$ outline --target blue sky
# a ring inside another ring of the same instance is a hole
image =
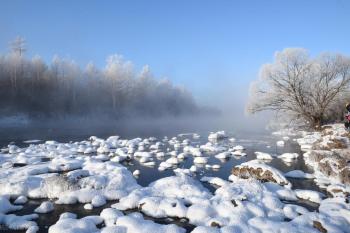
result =
[[[196,98],[209,101],[215,96],[231,93],[233,97],[240,98],[246,94],[239,95],[234,93],[246,93],[249,83],[256,78],[261,65],[272,60],[275,51],[288,47],[305,47],[314,55],[326,50],[350,55],[350,0],[296,0],[284,1],[280,0],[232,1],[179,0],[169,1],[165,0],[85,1],[76,1],[2,0],[0,4],[0,54],[8,51],[8,42],[18,35],[25,37],[28,44],[28,57],[38,53],[49,62],[54,54],[71,58],[83,65],[91,61],[102,67],[107,56],[115,53],[122,54],[127,59],[133,61],[137,68],[148,63],[156,75],[161,77],[166,76],[175,83],[184,85],[193,92]]]

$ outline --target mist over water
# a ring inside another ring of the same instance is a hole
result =
[[[112,135],[118,135],[124,138],[147,137],[156,137],[160,138],[166,136],[171,137],[181,133],[198,133],[205,137],[211,132],[222,130],[229,132],[237,136],[245,136],[269,133],[266,129],[266,125],[258,119],[240,116],[242,114],[228,114],[184,116],[152,117],[137,117],[116,119],[106,118],[94,118],[70,117],[59,119],[51,119],[49,118],[37,120],[29,120],[25,118],[14,118],[3,119],[0,123],[0,144],[4,146],[11,142],[21,143],[22,141],[34,139],[47,140],[55,140],[65,142],[72,140],[83,140],[93,135],[105,138]]]

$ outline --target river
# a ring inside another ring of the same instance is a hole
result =
[[[129,130],[124,127],[110,127],[93,129],[89,128],[83,129],[79,127],[14,127],[1,130],[0,137],[0,143],[1,147],[7,147],[8,144],[15,144],[21,147],[27,146],[24,140],[36,139],[44,141],[47,140],[55,140],[59,142],[83,141],[93,135],[104,138],[113,135],[120,135],[122,138],[131,139],[135,137],[147,137],[152,136],[162,140],[166,135],[169,139],[176,136],[179,140],[191,139],[191,144],[195,146],[205,144],[210,130],[202,127],[196,130],[194,126],[186,131],[182,128],[171,127],[167,128],[165,125],[155,127],[151,124],[145,128],[130,127]],[[302,154],[299,145],[291,139],[286,142],[284,147],[278,147],[275,142],[282,139],[274,136],[267,130],[258,132],[250,131],[226,129],[228,138],[236,138],[233,143],[227,139],[217,142],[220,144],[234,143],[235,145],[242,145],[245,149],[246,156],[232,156],[231,158],[223,160],[218,159],[213,156],[209,156],[208,164],[220,164],[221,168],[217,170],[204,168],[205,166],[199,167],[199,171],[196,176],[198,180],[204,176],[220,177],[226,180],[231,173],[232,167],[242,163],[256,158],[254,152],[259,151],[271,154],[280,154],[290,152]],[[102,209],[108,207],[116,201],[112,201],[103,206],[88,211],[83,208],[84,204],[64,205],[55,205],[54,211],[48,214],[39,214],[39,218],[36,221],[40,228],[39,232],[44,233],[48,231],[48,227],[57,221],[61,213],[70,212],[77,214],[78,218],[90,215],[98,215]],[[151,167],[145,166],[141,164],[136,160],[122,163],[131,171],[140,170],[141,174],[137,180],[140,185],[145,186],[160,178],[175,175],[172,169],[161,171],[157,169],[159,164],[164,160],[157,160],[155,166]],[[276,158],[267,163],[283,172],[287,172],[293,170],[300,170],[311,173],[313,171],[304,163],[303,156],[299,156],[293,163],[287,163],[280,159]],[[319,191],[325,193],[325,191],[319,189],[312,180],[287,178],[292,184],[294,189],[306,189]],[[31,214],[35,208],[39,206],[44,199],[29,199],[22,210],[12,212],[18,215]],[[157,219],[145,216],[145,218],[151,219],[158,223],[174,223],[185,228],[190,232],[194,227],[183,219],[175,219],[171,218]],[[294,203],[305,207],[311,211],[317,210],[318,205],[314,203],[306,201],[299,201]],[[177,166],[180,168],[190,168],[193,163],[193,157],[189,157]],[[187,135],[179,135],[179,133],[198,133],[201,137],[198,139],[193,139],[191,134]],[[202,184],[212,192],[215,192],[215,187],[206,183]],[[3,227],[0,232],[25,232],[19,231],[7,230]],[[215,131],[219,128],[211,128]]]

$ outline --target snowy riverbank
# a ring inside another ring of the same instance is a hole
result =
[[[350,163],[349,165],[350,157],[350,134],[344,128],[343,124],[334,124],[332,125],[324,126],[321,132],[302,132],[302,137],[296,140],[301,147],[301,148],[305,153],[303,154],[306,164],[307,164],[314,168],[315,172],[316,182],[321,188],[327,188],[327,191],[336,196],[343,195],[349,195],[350,191]]]
[[[284,173],[275,167],[269,162],[276,160],[289,164],[301,158],[299,154],[292,151],[288,153],[275,154],[255,150],[254,159],[235,165],[230,176],[223,178],[201,175],[200,180],[198,174],[200,169],[216,171],[222,168],[228,160],[248,156],[244,147],[223,131],[209,134],[207,143],[198,143],[199,134],[185,134],[170,138],[137,138],[128,140],[115,136],[104,139],[92,136],[87,140],[69,143],[29,141],[30,146],[20,147],[11,144],[0,152],[0,223],[10,229],[17,230],[24,229],[28,233],[38,232],[39,228],[35,220],[41,215],[49,214],[59,205],[71,205],[84,204],[84,209],[89,210],[109,205],[98,214],[79,218],[76,213],[63,212],[56,223],[48,228],[49,233],[136,232],[186,232],[185,228],[175,224],[158,224],[156,219],[173,219],[179,222],[193,226],[189,232],[201,233],[206,232],[327,232],[350,232],[350,209],[348,196],[349,190],[341,175],[343,170],[338,170],[337,175],[331,174],[326,177],[322,175],[325,171],[322,165],[326,161],[332,169],[335,162],[331,154],[316,163],[311,155],[324,148],[340,156],[346,154],[346,149],[333,149],[325,147],[344,141],[347,146],[348,140],[340,127],[333,126],[322,133],[303,133],[302,138],[296,139],[304,151],[303,157],[315,170],[314,174],[299,170],[294,170]],[[174,170],[171,175],[156,180],[145,186],[139,185],[138,178],[144,175],[140,170],[130,170],[126,164],[136,162],[160,172]],[[327,189],[332,195],[306,189],[295,189],[288,177],[295,179],[316,179],[317,184],[328,185]],[[30,215],[16,215],[30,199],[39,199],[44,201]],[[318,207],[318,211],[311,211],[298,203],[299,199],[315,203]],[[292,140],[284,134],[283,140],[276,140],[276,147],[283,147]],[[188,167],[180,166],[187,160],[193,161]],[[206,188],[205,183],[213,184],[214,190]]]

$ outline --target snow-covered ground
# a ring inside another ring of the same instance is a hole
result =
[[[247,152],[238,139],[232,137],[223,131],[209,134],[208,142],[200,143],[198,134],[185,134],[170,138],[137,138],[128,140],[115,136],[104,139],[93,136],[87,140],[67,143],[61,143],[54,141],[27,141],[28,145],[21,147],[12,144],[1,150],[0,155],[0,224],[12,230],[24,230],[28,233],[33,233],[39,230],[36,220],[40,215],[48,215],[60,205],[73,206],[78,204],[83,205],[86,211],[102,208],[100,214],[78,217],[77,213],[62,213],[56,223],[48,227],[49,233],[64,233],[167,232],[193,232],[197,233],[208,232],[326,232],[350,232],[350,212],[348,183],[341,180],[338,169],[343,163],[341,155],[344,151],[336,151],[339,160],[333,161],[331,155],[327,155],[319,161],[313,159],[314,146],[318,150],[335,143],[334,138],[347,143],[347,139],[338,128],[334,127],[323,134],[313,133],[304,133],[303,138],[296,141],[307,151],[303,157],[293,151],[282,153],[271,153],[271,150]],[[274,161],[292,163],[303,158],[314,167],[316,172],[312,174],[306,171],[291,169],[286,174],[274,166]],[[296,188],[289,179],[316,179],[320,183],[328,186],[327,191],[330,195],[313,190]],[[32,199],[39,199],[43,201],[28,215],[16,215]],[[275,142],[265,147],[287,148],[292,138],[280,134]],[[229,159],[238,161],[224,177],[211,176],[227,166]],[[139,182],[145,176],[150,176],[150,170],[157,174],[168,174],[157,178],[147,185]],[[301,201],[312,202],[319,206],[317,211],[311,211],[301,205]],[[320,165],[326,167],[338,177],[321,175],[323,169]],[[159,223],[156,219],[175,219],[172,223]],[[131,168],[134,163],[140,164],[137,170]],[[192,226],[185,229],[184,225]]]

